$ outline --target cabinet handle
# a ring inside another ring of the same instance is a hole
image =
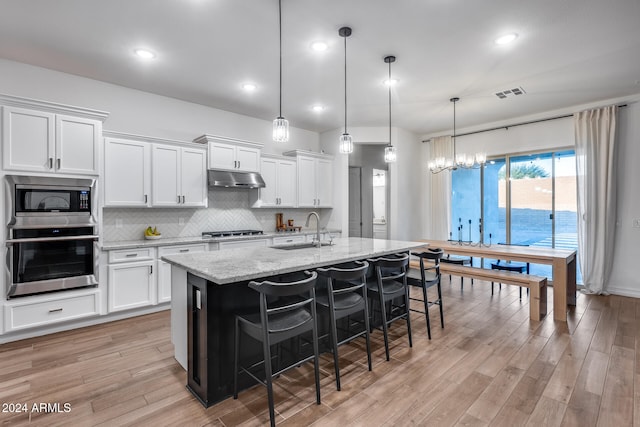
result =
[[[238,161],[238,169],[240,169],[240,161]]]
[[[181,196],[179,195],[177,195],[177,203],[180,204],[181,202]]]
[[[317,199],[317,204],[319,207],[320,203],[320,199]]]
[[[49,167],[47,168],[52,169],[53,167],[53,158],[49,158]]]
[[[153,266],[150,265],[149,268],[149,273],[150,275],[153,274]]]
[[[180,249],[179,251],[180,253],[184,253],[189,252],[189,249]]]
[[[148,203],[148,197],[146,193],[144,196],[144,202],[145,204]]]
[[[50,313],[58,312],[62,312],[63,310],[63,308],[58,308],[54,309],[50,309],[49,312]]]
[[[186,202],[185,201],[185,197],[186,196],[182,195],[182,203],[185,204]]]
[[[125,257],[129,258],[133,257],[137,257],[139,255],[136,253],[128,253],[130,254],[126,254]]]
[[[57,169],[60,169],[61,167],[61,160],[59,157],[57,160]]]

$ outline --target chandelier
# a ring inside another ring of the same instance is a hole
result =
[[[461,99],[457,97],[454,97],[449,100],[453,103],[453,134],[452,138],[453,144],[453,158],[447,158],[443,156],[437,157],[429,162],[429,168],[431,172],[435,174],[447,170],[455,170],[459,168],[472,169],[478,169],[485,165],[486,161],[486,153],[482,152],[475,153],[475,155],[467,155],[464,153],[456,153],[456,103]]]

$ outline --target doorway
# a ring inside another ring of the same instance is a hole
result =
[[[349,167],[349,237],[362,237],[362,194],[361,190],[362,186],[362,167]]]
[[[373,238],[380,239],[387,239],[388,234],[387,229],[387,171],[373,168]]]

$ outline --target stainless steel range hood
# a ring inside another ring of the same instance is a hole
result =
[[[265,188],[265,182],[259,173],[253,172],[242,172],[218,170],[208,170],[208,186],[213,187],[248,188]]]

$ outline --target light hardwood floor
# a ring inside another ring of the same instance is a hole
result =
[[[275,388],[278,425],[346,426],[463,425],[483,426],[550,425],[579,426],[640,426],[640,316],[640,299],[578,295],[578,304],[567,323],[555,322],[551,313],[541,322],[529,321],[526,296],[520,302],[516,287],[504,286],[492,298],[488,283],[477,282],[460,291],[459,278],[450,283],[444,278],[445,329],[440,329],[435,307],[432,311],[432,341],[427,341],[424,315],[413,313],[414,346],[410,350],[403,321],[392,327],[391,362],[385,362],[381,331],[373,332],[373,372],[367,372],[363,339],[340,348],[342,391],[336,391],[331,356],[322,356],[322,405],[315,405],[312,364],[305,364],[277,378]],[[263,425],[269,421],[265,389],[259,385],[241,393],[238,400],[228,399],[205,410],[185,388],[186,374],[174,360],[170,334],[169,311],[131,319],[7,344],[0,346],[0,404],[27,403],[28,413],[0,413],[0,425],[82,426],[87,425],[218,426]],[[71,412],[51,413],[31,412],[34,403],[70,403]]]

